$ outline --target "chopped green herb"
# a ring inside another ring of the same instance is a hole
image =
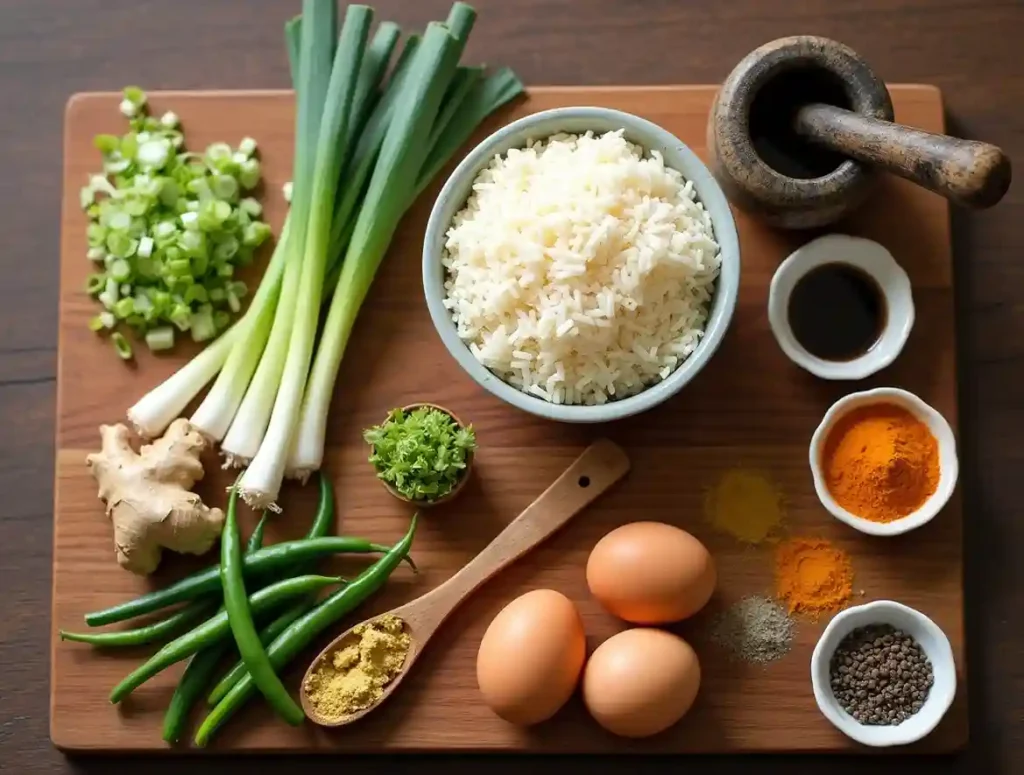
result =
[[[195,341],[206,341],[228,326],[241,309],[242,291],[232,279],[236,267],[251,264],[254,251],[271,237],[271,228],[259,219],[263,208],[256,199],[241,194],[259,184],[261,171],[253,138],[243,138],[237,150],[224,143],[212,143],[203,154],[185,153],[177,115],[169,111],[158,119],[148,115],[146,94],[136,86],[124,89],[121,111],[130,121],[126,135],[100,134],[93,141],[103,158],[103,174],[93,174],[80,194],[81,205],[89,217],[87,258],[101,271],[89,276],[86,289],[110,314],[111,326],[101,314],[90,323],[91,330],[105,332],[116,328],[118,319],[135,330],[152,350],[167,349],[174,344],[174,329],[191,332]],[[125,349],[114,343],[120,355]]]
[[[124,360],[130,360],[133,356],[132,348],[129,343],[123,335],[119,332],[114,332],[111,336],[111,341],[119,357]]]
[[[445,496],[456,486],[466,469],[469,457],[476,448],[476,440],[472,426],[461,428],[449,414],[431,407],[420,407],[409,412],[398,409],[391,411],[385,422],[364,431],[364,439],[373,449],[369,462],[374,465],[378,476],[401,494],[413,501],[433,501]]]

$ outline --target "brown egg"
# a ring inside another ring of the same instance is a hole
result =
[[[608,731],[624,737],[647,737],[668,728],[681,719],[691,707],[698,692],[701,679],[700,666],[695,652],[682,638],[663,630],[639,628],[621,632],[601,644],[594,652],[587,664],[583,680],[583,699],[592,716]]]
[[[585,658],[586,644],[582,620],[573,602],[559,592],[543,589],[529,592],[512,601],[492,620],[481,641],[477,659],[477,681],[486,703],[499,716],[512,723],[525,726],[535,724],[553,716],[571,696],[579,680]]]
[[[589,557],[586,570],[587,583],[591,592],[609,612],[622,619],[637,624],[657,624],[677,621],[693,615],[707,603],[714,590],[717,578],[713,559],[701,542],[687,532],[668,524],[653,522],[634,522],[620,527],[607,534],[596,544]]]

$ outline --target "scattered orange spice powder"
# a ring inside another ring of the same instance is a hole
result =
[[[843,608],[851,597],[853,575],[851,563],[847,555],[824,539],[806,538],[792,538],[781,543],[776,550],[776,583],[778,597],[787,603],[790,612],[813,615]]]

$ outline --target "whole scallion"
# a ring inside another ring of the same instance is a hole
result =
[[[333,39],[320,40],[320,28],[333,29],[334,0],[305,0],[300,53],[300,77],[305,79],[299,88],[299,142],[296,147],[296,191],[293,195],[292,214],[296,230],[292,245],[294,253],[286,273],[293,272],[299,277],[295,302],[289,311],[292,317],[282,375],[266,432],[239,485],[243,497],[254,507],[267,508],[276,504],[304,394],[311,361],[319,313],[332,218],[334,196],[341,168],[347,156],[348,124],[373,11],[362,5],[349,5],[336,50],[332,55]]]
[[[367,41],[370,9],[352,5],[338,37],[333,0],[305,0],[302,15],[285,24],[285,36],[297,98],[296,144],[289,217],[270,264],[245,316],[198,356],[129,410],[129,418],[144,435],[157,436],[219,372],[214,386],[191,419],[207,435],[219,441],[229,464],[250,466],[239,487],[252,505],[274,507],[283,476],[303,478],[320,467],[330,398],[347,341],[360,308],[400,222],[411,205],[489,114],[522,92],[522,85],[507,68],[485,76],[480,68],[457,65],[476,15],[467,4],[456,2],[445,24],[430,23],[422,36],[408,35],[389,77],[385,78],[389,57],[398,46],[399,28],[385,21]],[[319,312],[328,305],[319,343],[315,342]]]
[[[360,308],[400,221],[412,199],[419,171],[429,148],[420,139],[428,136],[440,109],[442,99],[455,72],[464,42],[453,35],[445,25],[431,22],[428,27],[410,65],[411,69],[401,91],[346,253],[324,327],[324,331],[310,375],[289,468],[300,478],[319,469],[322,462],[329,405],[343,354]]]

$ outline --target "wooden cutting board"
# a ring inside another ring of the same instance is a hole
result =
[[[668,403],[641,416],[600,428],[549,423],[512,409],[477,387],[447,355],[429,320],[421,292],[420,253],[425,221],[441,181],[423,196],[403,224],[362,312],[345,357],[332,411],[325,468],[338,489],[338,531],[392,544],[405,531],[410,513],[384,492],[367,463],[360,432],[391,408],[421,400],[444,404],[475,425],[479,438],[478,476],[455,503],[422,519],[413,552],[422,573],[398,570],[384,592],[357,613],[360,618],[407,601],[444,581],[479,551],[599,434],[623,444],[633,461],[631,474],[548,543],[486,585],[450,619],[399,694],[382,711],[350,728],[328,732],[307,725],[296,730],[275,719],[262,701],[252,701],[215,740],[218,749],[315,751],[735,752],[860,750],[822,718],[810,693],[809,655],[827,620],[800,621],[793,653],[768,667],[737,666],[709,641],[707,624],[717,611],[746,594],[772,592],[772,549],[743,547],[711,528],[702,515],[704,490],[731,466],[760,468],[776,481],[785,495],[789,534],[827,537],[852,554],[858,602],[891,597],[923,611],[946,630],[961,672],[957,700],[939,730],[912,750],[949,752],[967,742],[964,664],[961,501],[958,494],[933,523],[903,538],[880,539],[861,535],[831,519],[814,496],[806,459],[809,436],[831,402],[852,389],[893,384],[916,392],[956,424],[954,313],[948,207],[942,199],[907,184],[888,179],[846,230],[884,242],[911,275],[919,317],[906,349],[895,365],[861,384],[832,384],[812,378],[788,361],[777,346],[766,322],[767,288],[774,269],[806,236],[775,233],[738,214],[743,266],[739,306],[726,342],[697,380]],[[588,596],[583,572],[589,550],[609,529],[640,518],[670,522],[693,532],[712,550],[719,567],[719,590],[707,610],[674,629],[693,642],[705,676],[697,704],[680,724],[655,738],[629,743],[602,732],[576,697],[553,720],[530,731],[516,729],[494,716],[481,702],[475,682],[475,652],[489,620],[511,599],[532,588],[556,588],[577,601],[592,648],[624,627]],[[126,408],[195,352],[187,346],[168,356],[141,355],[135,368],[121,364],[108,344],[85,327],[96,306],[81,290],[89,271],[77,190],[99,163],[92,135],[124,130],[114,94],[74,96],[67,109],[62,234],[53,607],[53,628],[84,629],[82,614],[129,598],[205,562],[168,558],[155,581],[139,580],[115,565],[110,528],[83,459],[98,446],[97,425],[121,421]],[[161,718],[180,671],[171,669],[137,691],[120,709],[107,703],[108,690],[149,652],[106,652],[53,639],[51,687],[51,739],[63,749],[168,751],[160,737]],[[294,103],[289,92],[153,93],[153,111],[172,109],[181,116],[192,148],[251,135],[259,139],[266,177],[265,209],[277,232],[285,211],[279,188],[290,176]],[[711,85],[660,87],[541,87],[483,127],[477,139],[516,117],[558,106],[599,105],[629,111],[661,124],[704,156],[706,116],[715,90]],[[944,128],[941,95],[928,86],[893,86],[897,120],[933,131]],[[298,536],[308,528],[315,488],[291,486],[285,497],[285,514],[268,530],[269,540]],[[209,503],[223,505],[228,478],[210,456],[201,492]],[[304,656],[286,672],[287,683],[294,691],[307,661]],[[355,619],[340,623],[305,653],[307,658]]]

